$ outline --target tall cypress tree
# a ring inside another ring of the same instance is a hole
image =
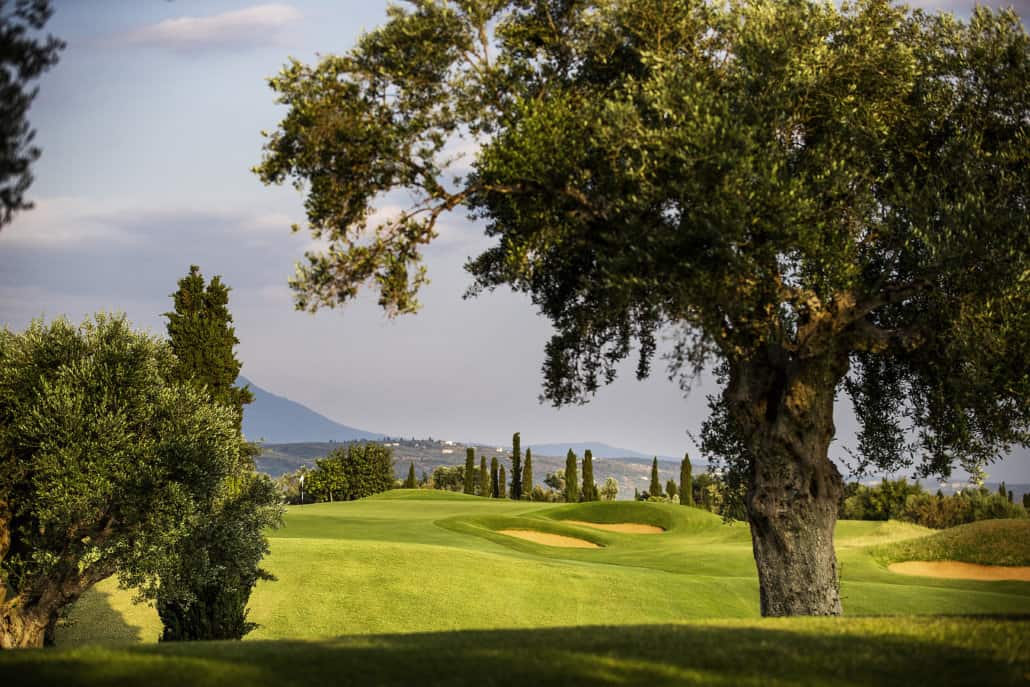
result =
[[[479,476],[479,495],[483,497],[491,497],[490,488],[489,475],[485,456],[481,456]]]
[[[505,468],[502,464],[500,467],[499,480],[498,479],[499,491],[498,498],[504,499],[508,497],[507,490],[507,480]]]
[[[660,496],[662,493],[662,489],[659,477],[657,458],[656,456],[653,461],[649,491],[649,496]]]
[[[466,449],[466,461],[464,475],[464,494],[474,494],[474,474],[475,470],[474,459],[474,449],[470,447]]]
[[[498,498],[500,491],[499,486],[498,463],[496,456],[491,459],[491,498]]]
[[[532,458],[531,449],[527,448],[525,456],[525,461],[523,466],[522,479],[522,487],[524,495],[527,500],[531,498],[533,487]]]
[[[234,386],[242,365],[235,355],[234,348],[238,343],[228,307],[230,289],[216,275],[207,286],[198,266],[192,265],[188,274],[178,282],[178,291],[172,294],[174,309],[165,314],[170,345],[178,361],[173,373],[178,381],[204,388],[214,401],[233,408],[241,424],[243,406],[252,402],[253,396],[248,387],[241,388]]]
[[[688,452],[681,463],[679,496],[681,505],[694,506],[692,474],[692,469],[689,458]]]
[[[522,476],[521,459],[520,432],[513,433],[512,443],[513,447],[512,462],[511,498],[515,500],[520,500],[522,496]]]
[[[577,466],[577,459],[575,454],[571,449],[567,452],[565,473],[566,491],[565,497],[567,502],[572,503],[578,501]]]
[[[582,470],[582,488],[581,501],[593,501],[597,500],[597,488],[594,481],[592,459],[592,451],[586,448],[584,456]]]
[[[246,606],[257,579],[272,579],[258,564],[269,548],[263,530],[281,523],[282,507],[271,481],[255,472],[252,460],[257,451],[245,442],[240,431],[240,463],[198,515],[189,534],[179,544],[167,568],[161,571],[156,606],[164,628],[161,640],[220,639],[240,639],[255,626],[246,621]],[[207,285],[197,266],[193,265],[173,295],[174,310],[165,314],[170,345],[177,358],[172,374],[181,382],[203,390],[212,400],[233,410],[238,430],[242,424],[242,407],[254,398],[248,388],[234,386],[242,365],[233,352],[237,341],[228,307],[229,289],[217,275]]]
[[[409,470],[407,478],[404,484],[404,488],[409,489],[413,489],[417,486],[416,482],[415,469],[413,461],[409,466]]]

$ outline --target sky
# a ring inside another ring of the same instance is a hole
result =
[[[291,188],[265,188],[250,170],[261,158],[262,130],[273,130],[283,114],[266,82],[292,56],[311,63],[321,55],[347,50],[362,31],[374,28],[385,18],[386,2],[346,0],[264,3],[245,0],[54,0],[56,13],[46,29],[68,42],[59,65],[43,78],[30,117],[43,151],[29,196],[37,205],[0,232],[0,324],[19,330],[38,317],[66,316],[77,322],[95,311],[124,312],[135,326],[161,334],[176,284],[193,263],[228,282],[244,374],[259,386],[302,403],[344,424],[386,434],[503,444],[518,430],[524,443],[599,441],[652,454],[698,456],[689,433],[696,433],[706,413],[705,395],[718,389],[705,377],[686,398],[657,365],[652,379],[636,382],[630,363],[616,383],[601,390],[589,405],[557,409],[539,402],[543,349],[552,329],[526,297],[500,290],[466,301],[461,296],[471,281],[461,266],[488,245],[481,228],[456,214],[444,220],[440,239],[425,252],[430,280],[419,315],[387,320],[369,293],[345,308],[310,314],[295,311],[286,282],[311,239],[288,231],[291,223],[303,223],[302,196]],[[990,479],[1030,483],[1030,453],[1024,450],[989,468]],[[837,411],[838,436],[830,455],[839,460],[853,441],[854,422],[843,403]],[[921,2],[911,4],[968,15],[972,2]],[[1028,1],[1013,3],[1020,15],[1027,17]]]

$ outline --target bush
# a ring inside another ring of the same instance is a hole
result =
[[[465,470],[463,466],[437,466],[433,471],[430,480],[431,488],[441,490],[460,492],[464,491],[465,481]]]
[[[308,473],[306,483],[309,493],[318,500],[354,500],[390,490],[394,482],[392,449],[377,443],[351,444],[337,448],[324,458],[316,460],[316,468]],[[458,471],[457,491],[462,490],[464,479],[464,468],[451,468]]]
[[[854,495],[846,498],[841,513],[843,519],[886,521],[884,520],[900,518],[908,497],[924,493],[919,483],[910,483],[904,478],[892,481],[885,478],[875,487],[868,487],[861,485],[854,489]]]
[[[985,488],[971,488],[950,496],[932,496],[925,493],[908,497],[899,519],[937,529],[948,528],[983,520],[1000,519],[1027,519],[1027,511],[1023,506],[1011,503],[1005,495],[991,492]]]

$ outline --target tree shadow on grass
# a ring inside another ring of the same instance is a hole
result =
[[[143,641],[141,628],[130,624],[122,613],[116,609],[111,592],[93,587],[85,592],[73,606],[68,617],[58,625],[55,644],[59,647],[71,647],[100,642],[106,643],[129,644]]]
[[[34,685],[265,685],[272,687],[333,684],[360,685],[739,685],[992,685],[1025,684],[1030,667],[1030,649],[1027,645],[1030,617],[1015,619],[884,618],[880,619],[815,619],[727,623],[444,632],[398,635],[349,636],[320,642],[278,641],[201,643],[115,648],[86,648],[65,652],[27,651],[0,655],[0,683]]]

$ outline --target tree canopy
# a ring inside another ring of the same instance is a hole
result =
[[[715,364],[725,387],[715,409],[726,422],[723,438],[747,474],[747,505],[758,563],[763,614],[840,613],[831,531],[842,479],[826,454],[834,435],[833,402],[839,387],[849,394],[859,419],[859,452],[866,465],[947,476],[955,463],[974,473],[1009,447],[1030,440],[1030,213],[1030,42],[1015,12],[977,8],[967,22],[874,0],[837,5],[806,0],[749,0],[728,4],[686,0],[419,0],[391,8],[388,23],[364,35],[352,50],[309,66],[293,60],[271,83],[288,113],[268,139],[258,173],[266,183],[293,182],[305,190],[309,229],[331,247],[309,257],[292,283],[300,309],[346,303],[368,282],[390,313],[413,312],[425,277],[420,249],[433,240],[438,216],[460,206],[482,221],[496,245],[469,262],[475,293],[505,285],[529,295],[556,330],[546,347],[543,395],[557,405],[584,402],[635,352],[638,376],[648,376],[660,332],[674,333],[671,373],[686,386],[704,368]],[[470,174],[449,176],[453,140],[464,137],[479,145]],[[369,227],[376,203],[393,190],[413,194],[414,205]]]
[[[64,607],[97,582],[118,573],[121,582],[152,598],[156,591],[159,571],[173,564],[175,546],[239,461],[240,444],[233,411],[166,377],[175,362],[168,344],[131,330],[123,317],[99,315],[77,327],[65,321],[35,322],[22,334],[0,329],[0,636],[0,647],[39,646]]]
[[[41,150],[33,144],[35,133],[27,119],[28,111],[39,90],[28,85],[57,63],[60,51],[65,47],[64,42],[50,35],[44,38],[37,36],[53,13],[49,0],[0,0],[0,228],[11,221],[17,211],[30,209],[33,205],[24,197],[33,180],[30,165],[39,158]]]

